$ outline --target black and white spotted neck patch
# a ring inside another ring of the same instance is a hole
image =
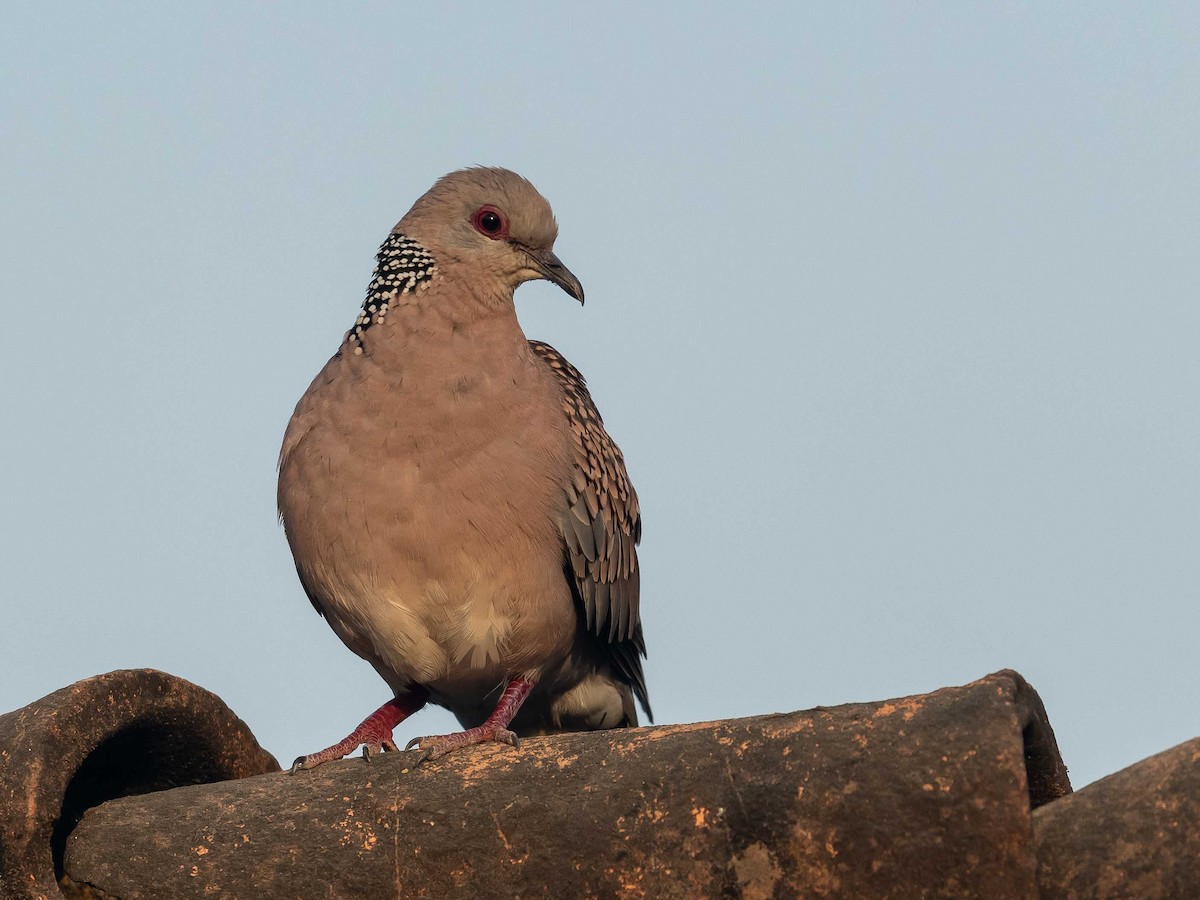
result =
[[[360,312],[352,329],[347,333],[346,343],[352,347],[355,354],[363,354],[363,335],[372,325],[382,323],[391,307],[403,302],[402,298],[431,281],[436,271],[436,262],[432,254],[420,243],[400,233],[391,233],[376,254],[377,265]]]

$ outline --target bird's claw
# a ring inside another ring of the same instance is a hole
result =
[[[302,770],[313,769],[332,759],[339,759],[351,752],[355,747],[348,747],[344,742],[321,752],[298,757],[294,761],[289,771],[293,775]],[[362,757],[369,762],[373,756],[377,756],[384,752],[397,752],[397,745],[389,738],[377,740],[367,740],[362,742]]]
[[[395,752],[397,748],[393,738],[394,727],[425,704],[428,694],[422,689],[414,688],[395,697],[381,706],[340,742],[315,753],[296,758],[291,768],[292,775],[303,769],[312,769],[330,760],[341,759],[354,752],[361,746],[364,759],[369,761],[372,756],[385,752]]]
[[[444,750],[440,753],[436,753],[433,747],[427,745],[434,739],[427,736],[425,737],[417,737],[410,740],[404,748],[406,752],[414,749],[418,751],[417,758],[409,765],[413,769],[418,768],[429,760],[434,759],[438,756],[447,751]]]
[[[413,764],[413,769],[430,760],[436,759],[449,753],[472,745],[493,742],[506,744],[516,748],[519,744],[517,734],[505,728],[489,728],[482,726],[465,731],[447,735],[415,737],[406,744],[405,750],[420,749],[420,754]]]
[[[380,755],[385,752],[397,752],[397,746],[391,739],[378,742],[364,742],[362,750],[362,756],[368,763],[375,756]]]

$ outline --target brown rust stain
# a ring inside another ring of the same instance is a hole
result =
[[[554,758],[553,754],[543,741],[522,744],[520,749],[497,745],[473,747],[467,752],[455,754],[449,757],[462,783],[463,788],[467,789],[482,780],[511,771],[518,763],[529,764]]]
[[[762,842],[755,842],[747,847],[742,853],[733,857],[731,863],[742,896],[748,900],[762,900],[773,897],[782,875],[781,869],[768,848]]]
[[[32,833],[36,828],[39,808],[38,803],[39,795],[38,785],[43,767],[41,758],[35,758],[29,761],[26,778],[27,791],[26,812],[27,827]]]
[[[838,855],[838,851],[835,846],[834,841],[836,834],[836,829],[834,829],[829,832],[824,846],[826,851],[831,857],[835,857]]]
[[[665,811],[660,808],[652,801],[652,805],[641,812],[640,817],[652,824],[656,824],[668,815],[668,811]]]
[[[900,711],[905,722],[909,721],[924,707],[924,703],[918,698],[907,698],[881,703],[871,716],[876,719],[889,717]]]
[[[646,891],[643,885],[644,871],[642,866],[634,866],[630,871],[617,874],[618,882],[622,891],[635,896],[646,896]]]
[[[495,812],[491,812],[491,816],[495,825],[497,834],[505,850],[508,854],[508,862],[513,865],[522,865],[528,860],[530,853],[527,849],[518,855],[513,846],[508,839],[503,829]]]
[[[816,720],[810,716],[790,715],[780,721],[760,724],[760,732],[762,737],[769,740],[779,740],[804,734],[810,734],[816,731]]]
[[[794,877],[798,877],[813,894],[824,895],[838,892],[841,888],[841,880],[835,869],[834,858],[839,854],[833,842],[837,831],[832,829],[820,837],[806,828],[798,821],[792,830],[792,848],[796,869]]]
[[[657,740],[674,735],[713,730],[726,724],[724,720],[714,720],[706,722],[690,723],[656,726],[651,729],[637,729],[636,735],[638,740]]]
[[[379,839],[374,828],[375,823],[357,816],[353,807],[347,807],[344,818],[335,824],[342,832],[339,842],[340,846],[349,846],[355,844],[365,851],[371,851],[377,846]]]

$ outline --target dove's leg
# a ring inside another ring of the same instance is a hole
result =
[[[447,735],[419,737],[412,740],[406,745],[406,750],[418,745],[422,752],[416,764],[435,758],[470,745],[494,741],[517,746],[517,737],[507,727],[534,686],[535,681],[522,678],[515,678],[509,681],[493,712],[482,725],[460,732]]]
[[[292,774],[302,769],[311,769],[324,762],[342,758],[362,745],[364,749],[364,757],[369,759],[371,754],[377,754],[385,750],[396,751],[392,736],[395,726],[425,705],[428,695],[424,689],[415,687],[409,691],[390,700],[370,715],[349,735],[338,743],[318,752],[299,757],[294,762],[291,769]]]

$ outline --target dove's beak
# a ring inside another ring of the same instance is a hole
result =
[[[530,256],[534,264],[534,268],[547,280],[557,285],[583,305],[584,301],[584,290],[579,280],[561,261],[553,252],[547,250],[543,252],[531,253]]]

